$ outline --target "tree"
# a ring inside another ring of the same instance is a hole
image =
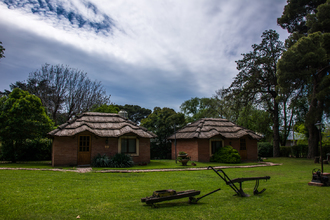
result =
[[[305,118],[305,124],[309,132],[309,150],[308,157],[312,158],[316,156],[318,152],[318,131],[315,125],[315,123],[322,120],[324,111],[329,113],[330,87],[330,78],[329,74],[330,66],[329,64],[330,60],[330,34],[324,34],[317,32],[302,38],[285,52],[278,64],[279,69],[278,78],[281,89],[284,93],[289,88],[308,94],[309,108]]]
[[[12,147],[12,157],[10,158],[12,162],[16,162],[17,155],[24,141],[28,139],[33,139],[43,137],[45,137],[47,133],[53,129],[53,123],[47,115],[43,106],[39,98],[35,95],[31,95],[27,92],[17,88],[16,88],[7,96],[3,96],[0,100],[0,139],[7,144]]]
[[[291,42],[288,49],[283,55],[278,64],[279,71],[278,74],[278,80],[282,92],[286,92],[288,88],[296,91],[296,94],[303,94],[308,100],[309,109],[305,117],[305,125],[308,130],[309,136],[308,142],[309,148],[308,157],[313,159],[318,153],[318,144],[319,138],[317,129],[315,123],[322,120],[324,113],[329,114],[330,99],[329,95],[329,81],[330,41],[329,27],[330,21],[330,1],[318,1],[300,1],[299,5],[304,13],[297,13],[299,12],[291,9],[291,18],[298,17],[305,22],[302,24],[296,23],[289,19],[287,23],[294,27],[289,29],[288,26],[281,26],[288,29],[289,33],[292,33],[290,37],[303,33],[296,40]],[[292,2],[288,2],[287,8],[292,8]],[[299,29],[300,26],[305,26],[304,31]],[[288,12],[284,11],[282,17]]]
[[[269,140],[272,134],[271,125],[272,127],[272,119],[270,115],[267,111],[259,109],[250,104],[249,104],[241,110],[238,119],[236,123],[241,126],[246,128],[264,135],[265,139]]]
[[[277,19],[277,23],[283,28],[288,30],[288,32],[292,34],[295,33],[303,35],[306,35],[310,28],[310,27],[307,26],[307,16],[312,14],[316,14],[317,12],[317,7],[322,4],[323,4],[328,0],[287,0],[288,4],[284,7],[284,9],[283,13],[281,17]]]
[[[182,103],[180,107],[181,110],[184,114],[187,122],[192,122],[197,120],[201,118],[219,118],[219,114],[218,110],[217,101],[215,98],[201,98],[195,97]]]
[[[120,111],[119,107],[118,107],[114,105],[109,105],[105,104],[98,106],[96,105],[89,111],[94,112],[110,113],[116,113],[116,114]]]
[[[47,111],[56,124],[60,124],[59,117],[64,115],[64,122],[83,112],[88,111],[95,105],[110,104],[110,96],[107,96],[101,82],[95,81],[91,81],[87,76],[87,74],[79,70],[70,68],[69,66],[58,65],[52,66],[54,65],[44,64],[41,69],[30,73],[27,83],[21,82],[16,82],[15,84],[11,84],[11,89],[16,88],[20,88],[27,91],[32,94],[38,96],[41,100]]]
[[[0,40],[0,59],[5,57],[4,54],[5,48],[1,45],[2,43]]]
[[[171,144],[167,141],[167,137],[173,134],[175,129],[178,129],[182,127],[186,124],[184,114],[180,113],[177,113],[172,109],[164,107],[164,108],[155,107],[152,113],[146,118],[141,120],[141,126],[146,127],[150,131],[157,135],[156,141],[151,143],[151,157],[170,158],[171,152]]]
[[[131,105],[125,104],[124,106],[118,105],[116,106],[121,110],[125,110],[128,114],[128,119],[129,119],[134,122],[138,124],[142,121],[141,120],[145,118],[153,112],[149,109],[143,108],[137,105]]]
[[[258,45],[256,44],[252,45],[253,51],[243,55],[243,60],[236,61],[238,70],[240,71],[231,85],[226,91],[227,94],[230,94],[235,97],[236,101],[244,101],[246,106],[248,102],[261,105],[270,113],[273,121],[273,146],[274,156],[276,157],[280,156],[280,146],[279,123],[279,103],[277,99],[279,95],[277,85],[277,62],[284,50],[284,45],[279,39],[279,35],[273,30],[268,30],[262,33],[262,42]]]

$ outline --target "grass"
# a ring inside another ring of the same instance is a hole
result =
[[[312,177],[311,172],[314,167],[319,168],[320,164],[314,164],[312,160],[287,158],[272,158],[267,161],[284,164],[282,166],[247,168],[229,168],[224,171],[232,178],[270,175],[271,179],[267,182],[261,181],[259,189],[267,188],[263,194],[256,196],[252,195],[254,185],[253,181],[243,183],[245,192],[253,196],[246,198],[231,196],[235,193],[211,170],[164,172],[138,173],[81,173],[46,171],[16,170],[0,170],[0,219],[75,219],[79,215],[81,219],[330,219],[330,187],[323,187],[307,186]],[[140,202],[141,197],[150,196],[154,190],[169,189],[174,189],[178,191],[191,189],[200,190],[202,195],[220,187],[221,190],[200,200],[197,204],[188,204],[188,198],[159,203],[158,208],[152,208]],[[325,163],[324,168],[325,172],[330,172],[330,166]]]
[[[100,168],[94,167],[93,170],[96,171],[113,169],[118,170],[127,170],[154,169],[179,169],[196,168],[212,166],[235,166],[254,165],[258,163],[256,163],[250,162],[252,163],[229,164],[221,163],[209,162],[205,163],[201,162],[195,162],[197,166],[192,166],[191,163],[193,161],[189,161],[187,166],[183,166],[180,162],[175,163],[175,161],[173,160],[151,160],[151,161],[148,165],[142,166],[136,165],[132,167],[126,168],[106,168],[102,167]],[[49,161],[43,161],[37,162],[31,161],[33,162],[29,162],[7,163],[0,163],[0,168],[2,167],[13,168],[31,168],[48,169],[52,169],[51,162]],[[54,168],[69,169],[75,169],[75,167],[56,167]]]

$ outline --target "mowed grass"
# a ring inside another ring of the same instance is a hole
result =
[[[267,189],[262,195],[253,196],[254,181],[243,183],[244,191],[252,196],[245,198],[233,196],[234,191],[211,170],[138,173],[80,173],[47,171],[15,170],[0,170],[0,219],[76,219],[78,215],[83,219],[330,219],[330,187],[323,187],[307,186],[312,177],[311,172],[313,168],[319,168],[320,164],[314,164],[312,160],[283,158],[272,158],[267,161],[284,164],[280,166],[251,168],[229,168],[224,171],[232,178],[271,175],[270,181],[260,181],[260,189]],[[200,190],[202,195],[221,187],[221,190],[200,200],[197,204],[189,204],[187,198],[158,203],[158,208],[152,208],[139,200],[143,197],[150,196],[154,190],[173,189],[179,191],[192,189]],[[324,167],[325,172],[330,172],[330,167],[327,163]]]

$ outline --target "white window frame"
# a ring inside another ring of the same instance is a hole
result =
[[[139,138],[138,140],[137,136],[121,136],[120,138],[119,136],[118,145],[118,153],[121,153],[121,143],[122,141],[120,140],[125,139],[135,139],[136,141],[136,153],[134,154],[128,154],[126,155],[135,156],[139,156]]]

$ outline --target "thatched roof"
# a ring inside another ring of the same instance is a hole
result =
[[[223,137],[228,139],[235,138],[240,138],[247,135],[254,139],[261,139],[262,137],[258,135],[254,132],[248,129],[239,126],[231,122],[226,119],[216,118],[203,118],[184,127],[176,132],[176,139],[190,139],[193,138],[208,139],[219,135]],[[175,135],[174,134],[167,138],[170,139],[175,139]]]
[[[134,134],[141,137],[146,138],[153,138],[157,136],[151,132],[147,131],[147,129],[139,126],[133,122],[117,114],[109,113],[87,112],[80,115],[74,119],[66,123],[61,125],[56,129],[48,133],[49,136],[73,136],[84,131],[88,131],[100,137],[119,137],[126,134]]]

